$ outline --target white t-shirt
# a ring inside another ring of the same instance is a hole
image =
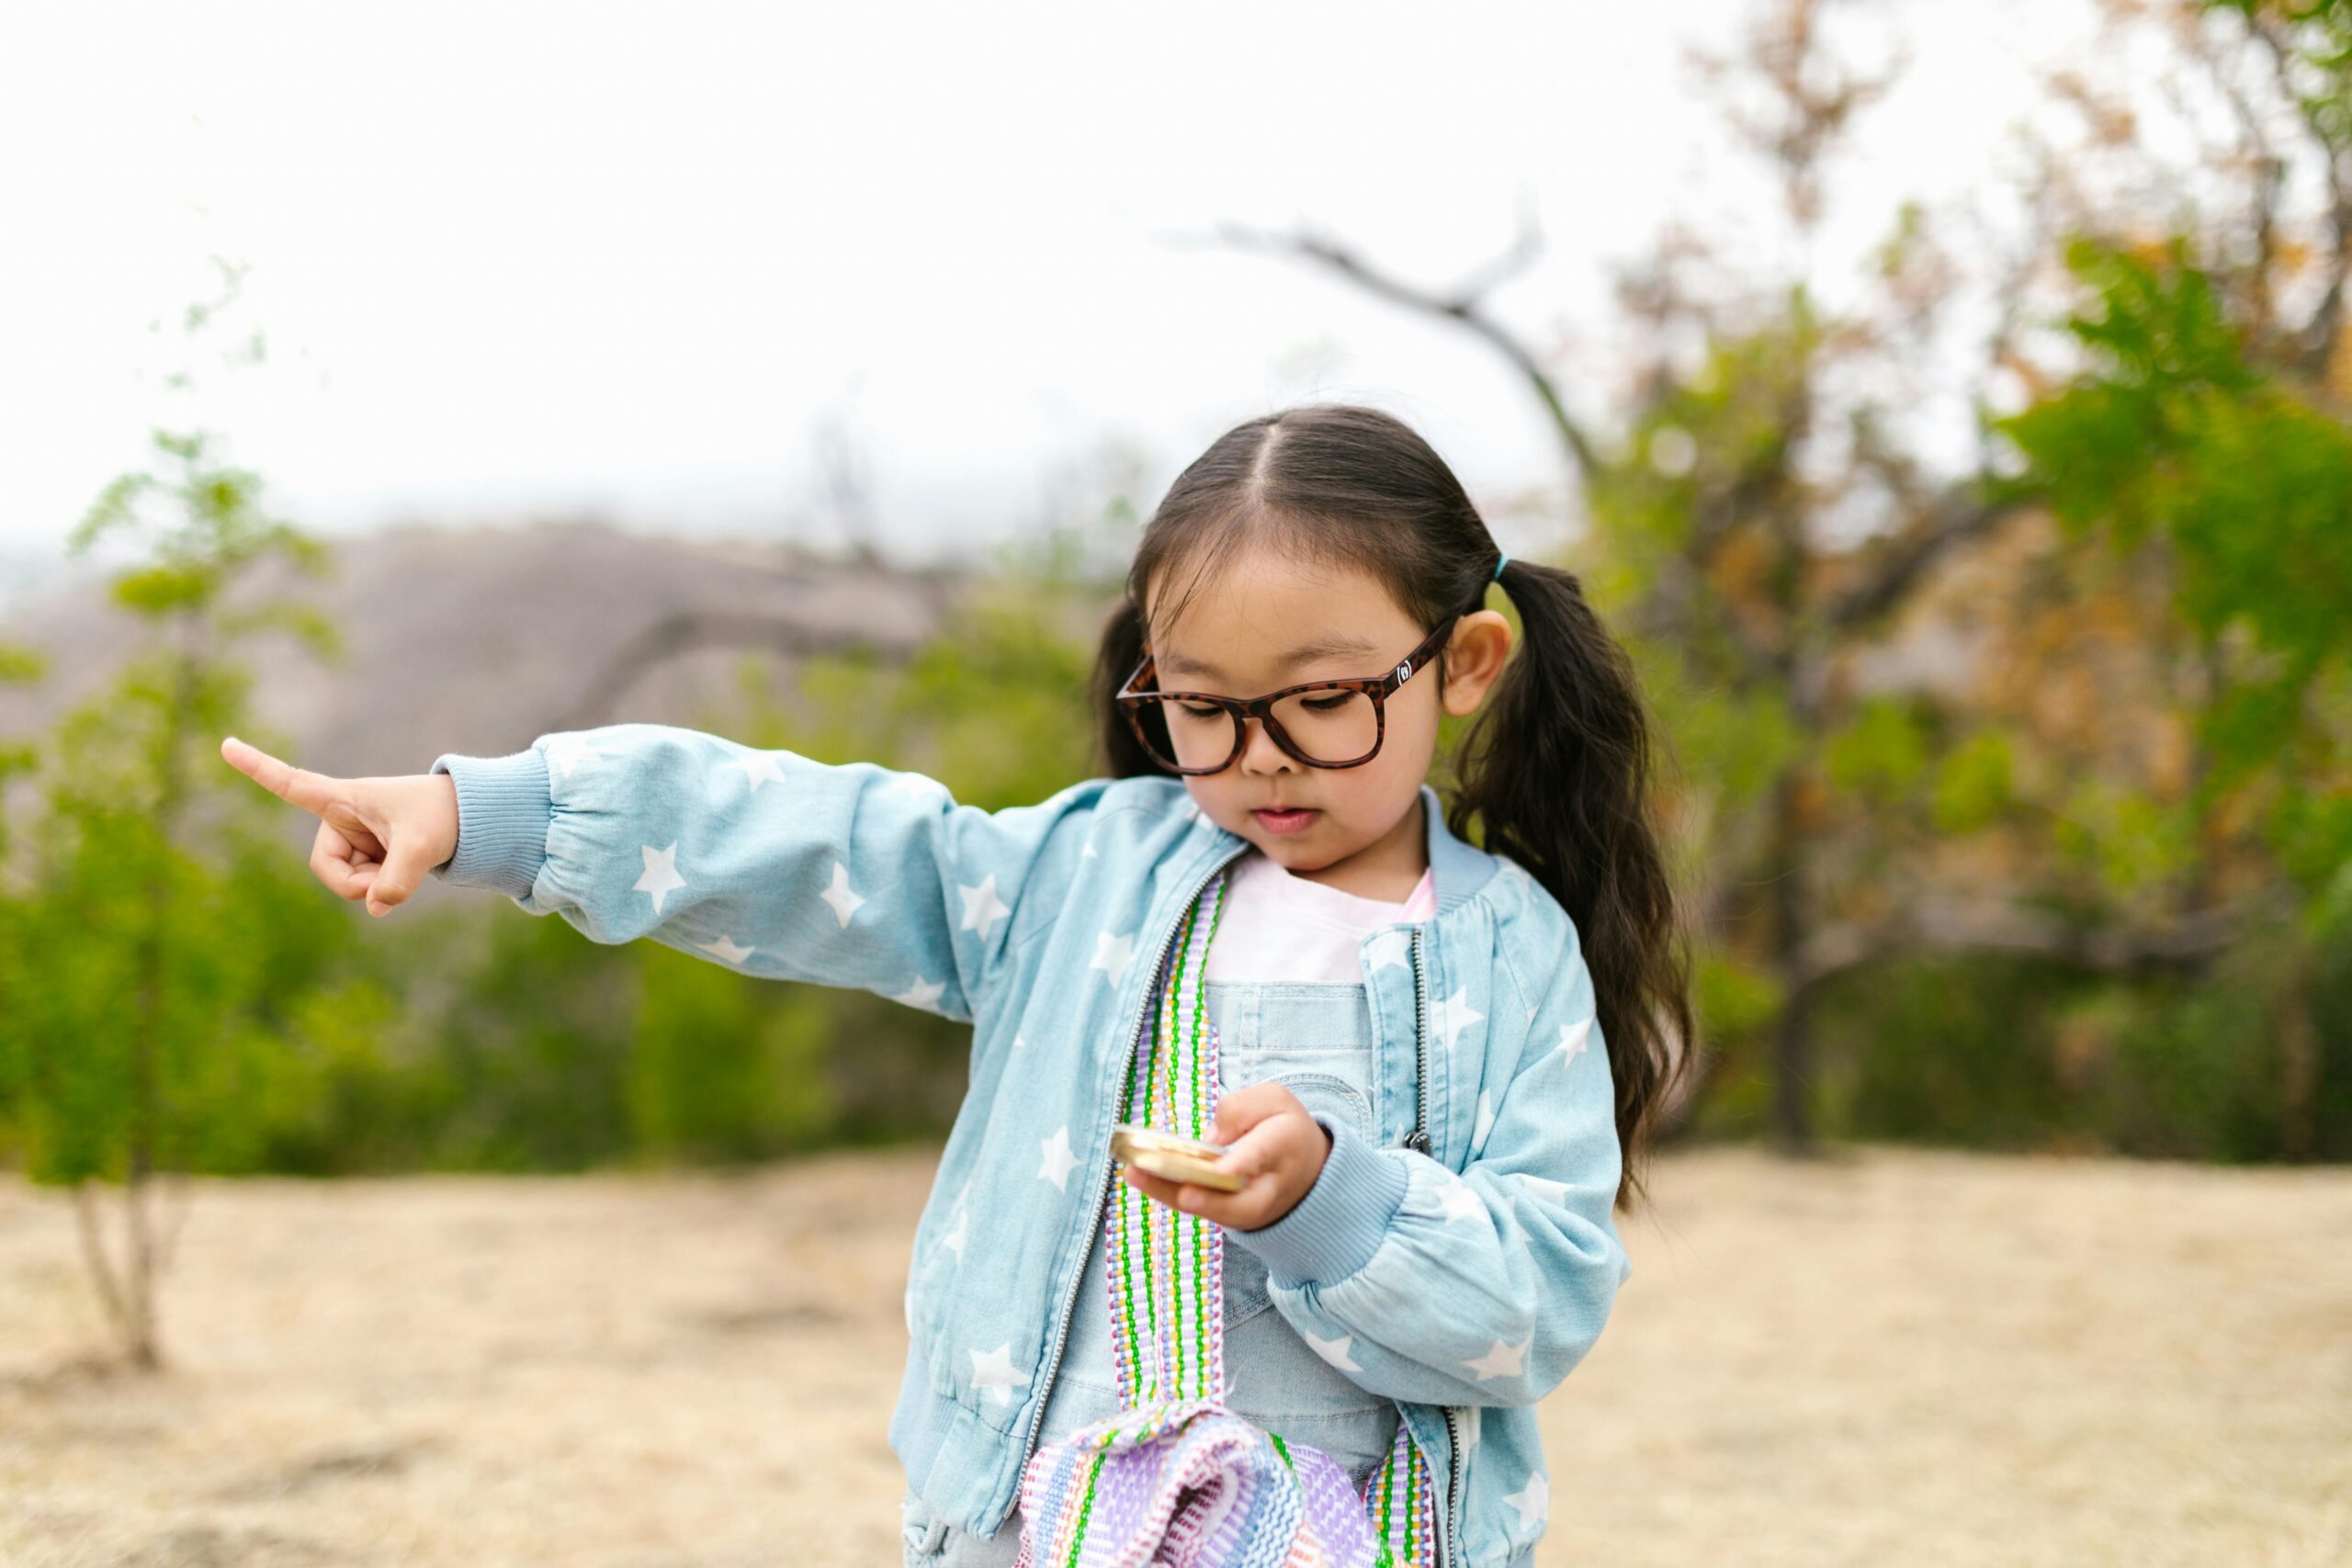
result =
[[[1427,872],[1402,904],[1365,898],[1292,873],[1254,847],[1233,864],[1216,936],[1211,945],[1204,978],[1210,983],[1240,981],[1363,983],[1357,949],[1367,933],[1386,926],[1426,919],[1436,911],[1432,872]]]

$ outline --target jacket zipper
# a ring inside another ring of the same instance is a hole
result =
[[[1405,1140],[1406,1146],[1424,1155],[1430,1155],[1433,1144],[1429,1130],[1428,1015],[1423,958],[1423,925],[1416,924],[1411,940],[1416,1005],[1417,1125]],[[1453,1407],[1439,1406],[1449,1439],[1449,1481],[1446,1507],[1440,1536],[1440,1567],[1453,1562],[1461,1479],[1460,1442]]]
[[[1250,848],[1246,840],[1201,876],[1178,907],[1178,914],[1166,930],[1149,972],[1151,976],[1133,1032],[1125,1070],[1131,1073],[1135,1052],[1140,1045],[1161,968],[1184,915],[1210,882]],[[1086,1273],[1083,1255],[1062,1303],[1054,1349],[1044,1380],[1038,1389],[1020,1467],[1016,1472],[1014,1506],[1018,1506],[1019,1477],[1024,1473],[1037,1443],[1044,1415],[1065,1348],[1076,1296]],[[1114,1177],[1112,1167],[1106,1166],[1096,1187],[1095,1201],[1087,1233],[1091,1247],[1093,1231],[1100,1226]]]

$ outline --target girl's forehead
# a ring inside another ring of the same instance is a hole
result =
[[[1223,562],[1193,581],[1180,581],[1177,598],[1190,597],[1171,615],[1159,578],[1150,586],[1146,606],[1150,646],[1163,672],[1221,676],[1277,672],[1321,659],[1380,661],[1394,656],[1389,645],[1416,628],[1381,581],[1362,570],[1304,565],[1262,551],[1250,559]]]
[[[1278,629],[1289,629],[1302,621],[1343,622],[1351,626],[1408,619],[1383,581],[1363,569],[1305,560],[1285,552],[1261,548],[1241,551],[1199,566],[1155,572],[1146,590],[1147,624],[1160,637],[1180,636],[1204,626],[1233,633],[1238,624],[1272,618]]]

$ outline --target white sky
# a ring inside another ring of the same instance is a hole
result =
[[[1293,261],[1166,240],[1230,218],[1277,228],[1307,222],[1431,285],[1466,275],[1506,249],[1523,204],[1546,233],[1545,258],[1496,297],[1501,314],[1534,337],[1600,321],[1610,264],[1636,255],[1669,212],[1722,222],[1766,198],[1681,62],[1686,43],[1734,44],[1747,4],[1283,5],[821,6],[12,5],[0,14],[0,557],[21,577],[61,558],[65,531],[109,476],[140,459],[180,341],[147,329],[209,288],[208,252],[250,263],[243,304],[272,346],[263,367],[209,373],[208,420],[267,481],[278,513],[331,536],[411,516],[456,524],[595,506],[631,527],[828,537],[809,459],[815,428],[836,420],[862,446],[892,553],[910,556],[1034,526],[1051,480],[1113,439],[1148,455],[1143,504],[1233,421],[1301,396],[1363,398],[1412,419],[1481,495],[1558,479],[1552,443],[1530,399],[1490,349]],[[2035,96],[2030,63],[2065,51],[2075,0],[1916,0],[1894,6],[1914,62],[1844,173],[1843,256],[1877,233],[1899,197],[1987,186],[2005,126]]]

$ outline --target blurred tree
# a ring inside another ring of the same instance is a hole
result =
[[[273,1010],[299,1001],[305,943],[257,927],[249,890],[283,854],[268,804],[225,779],[211,754],[220,734],[256,731],[243,707],[248,678],[229,652],[256,632],[284,631],[323,656],[335,652],[334,628],[298,602],[232,603],[239,579],[272,553],[315,571],[322,547],[261,510],[257,476],[219,460],[208,434],[154,429],[157,462],[110,482],[68,538],[74,555],[114,535],[146,535],[147,558],[115,576],[112,597],[152,626],[151,644],[130,660],[111,686],[59,721],[45,755],[44,809],[31,835],[28,892],[17,910],[8,1006],[0,1009],[0,1058],[9,1063],[7,1122],[33,1179],[69,1186],[92,1280],[128,1359],[144,1369],[160,1364],[155,1284],[173,1239],[155,1201],[158,1177],[195,1162],[231,1168],[252,1156],[254,1133],[285,1087],[286,1064],[273,1036]],[[221,294],[188,309],[182,326],[192,339],[219,327],[243,274],[223,263]],[[96,1183],[121,1181],[120,1242],[110,1241]],[[225,357],[230,365],[259,361],[265,351],[257,333]],[[178,516],[157,522],[146,513],[155,501]],[[168,385],[187,390],[195,378],[184,369]]]
[[[21,1028],[12,1024],[34,982],[35,970],[28,961],[36,905],[29,879],[17,864],[8,799],[13,776],[36,773],[40,764],[39,747],[25,741],[0,742],[0,1147],[6,1144],[7,1109],[25,1098],[24,1078],[28,1065],[21,1045]],[[33,650],[0,644],[0,682],[28,683],[42,679],[46,661]]]
[[[5,801],[13,776],[35,773],[40,763],[38,746],[20,740],[0,742],[0,908],[19,890],[10,875],[11,836]],[[40,681],[46,674],[46,659],[36,650],[0,643],[0,683],[28,684]],[[6,986],[0,986],[0,998],[10,994]]]
[[[2065,229],[2046,203],[1992,286],[1996,320],[1981,344],[1954,335],[1964,273],[1946,224],[1906,204],[1846,299],[1826,300],[1813,280],[1835,164],[1904,63],[1897,49],[1871,67],[1847,62],[1827,0],[1770,0],[1735,57],[1697,57],[1738,139],[1771,174],[1784,243],[1669,228],[1653,254],[1620,277],[1631,343],[1622,420],[1608,429],[1577,412],[1539,352],[1494,313],[1486,298],[1536,254],[1529,230],[1509,257],[1453,290],[1429,290],[1390,276],[1330,239],[1225,229],[1232,242],[1303,256],[1388,299],[1460,325],[1497,349],[1541,404],[1590,525],[1578,559],[1594,597],[1630,642],[1676,746],[1689,761],[1681,813],[1702,925],[1719,943],[1701,968],[1702,1012],[1711,1026],[1711,1109],[1728,1125],[1760,1113],[1792,1153],[1813,1144],[1822,1004],[1851,978],[1961,959],[2120,976],[2202,973],[2278,909],[2270,884],[2200,882],[2197,846],[2157,825],[2143,756],[2109,773],[2069,769],[2065,745],[2029,750],[2009,716],[1984,705],[1966,668],[1896,671],[1905,639],[1972,558],[2032,560],[2068,604],[2098,603],[2127,640],[2164,641],[2162,592],[2152,603],[2108,541],[2069,540],[2035,551],[2060,498],[2024,479],[1996,395],[2017,362],[2023,299],[2060,250]],[[1977,367],[1962,396],[1976,450],[1957,476],[1931,461],[1921,419],[1957,357]],[[2014,670],[2033,595],[2012,593],[2020,619],[1986,605],[1976,646],[1941,662]],[[2082,644],[2056,637],[2023,662],[2025,687],[2084,674]],[[2280,549],[2303,525],[2277,512],[2241,519],[2238,553]],[[2064,464],[2081,425],[2050,434],[2049,457]],[[2115,719],[2154,718],[2144,685]],[[1750,1041],[1761,1045],[1770,1074],[1742,1072]],[[2154,880],[2172,897],[2127,897]],[[1749,1085],[1769,1087],[1769,1105],[1749,1104]]]
[[[2046,499],[2069,536],[2096,541],[2109,557],[2143,564],[2156,588],[2188,761],[2179,787],[2120,802],[2132,834],[2158,850],[2155,877],[2185,906],[2243,887],[2287,893],[2260,945],[2266,1052],[2275,1055],[2276,1148],[2291,1158],[2318,1152],[2325,1058],[2318,991],[2331,948],[2352,931],[2352,339],[2344,307],[2352,265],[2352,7],[2335,0],[2184,0],[2162,7],[2109,6],[2117,45],[2153,28],[2174,62],[2167,95],[2153,106],[2134,78],[2068,73],[2058,85],[2089,125],[2088,155],[2050,166],[2047,200],[2064,218],[2069,307],[2047,355],[2022,362],[2033,400],[1999,427],[2024,459],[2015,488]],[[2352,1068],[2352,1043],[2336,1042],[2337,1074]]]

